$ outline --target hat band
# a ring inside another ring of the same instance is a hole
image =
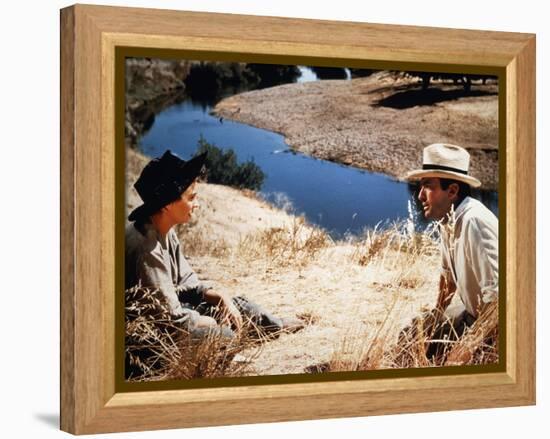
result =
[[[446,166],[442,165],[430,164],[423,164],[422,169],[427,170],[440,170],[456,172],[466,175],[468,175],[468,172],[461,169]]]

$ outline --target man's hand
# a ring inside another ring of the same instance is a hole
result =
[[[409,326],[405,327],[401,332],[399,336],[399,343],[410,342],[416,339],[421,333],[423,337],[430,337],[435,329],[439,321],[438,317],[442,313],[435,308],[424,313],[420,316],[414,318]]]
[[[462,365],[469,364],[472,360],[476,351],[485,343],[498,333],[498,302],[490,302],[482,305],[478,313],[478,317],[474,323],[451,350],[446,358],[445,365]]]
[[[472,352],[464,346],[458,346],[453,348],[447,357],[445,361],[445,366],[463,365],[467,364],[471,361],[472,357]]]
[[[456,285],[451,277],[450,273],[440,275],[439,294],[436,303],[435,308],[441,314],[448,308],[456,291]]]

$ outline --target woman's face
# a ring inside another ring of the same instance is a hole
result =
[[[166,212],[174,224],[184,224],[189,222],[192,216],[193,210],[199,207],[195,200],[196,196],[196,182],[194,182],[181,194],[180,198],[165,206]]]

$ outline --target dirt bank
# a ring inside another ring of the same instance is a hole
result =
[[[201,279],[217,289],[235,295],[244,295],[279,316],[300,316],[307,324],[306,329],[294,334],[286,334],[263,345],[259,356],[252,361],[249,375],[303,373],[307,367],[328,361],[344,345],[357,347],[354,354],[361,354],[361,348],[376,336],[386,321],[388,338],[393,341],[397,330],[426,305],[433,305],[437,294],[438,256],[436,248],[429,246],[419,254],[413,255],[394,250],[383,236],[351,242],[343,241],[334,242],[324,232],[309,225],[299,218],[259,200],[251,193],[213,184],[200,184],[198,190],[199,208],[190,224],[178,230],[185,254]],[[133,150],[127,150],[127,207],[129,211],[141,203],[132,186],[148,158]],[[245,357],[254,353],[244,352]]]
[[[450,84],[433,83],[428,90],[422,92],[416,80],[380,71],[370,77],[347,80],[328,80],[284,85],[235,95],[220,102],[213,111],[218,115],[283,134],[288,145],[294,150],[323,159],[384,173],[400,178],[409,170],[421,165],[422,148],[430,143],[445,142],[464,146],[471,152],[471,174],[482,180],[482,189],[496,189],[498,184],[498,87],[494,83],[474,85],[470,94],[465,95],[461,87]]]

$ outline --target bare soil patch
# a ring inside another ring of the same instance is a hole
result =
[[[422,150],[428,144],[439,142],[456,144],[466,147],[471,155],[471,174],[480,179],[485,190],[498,188],[498,87],[495,83],[475,84],[467,95],[460,86],[435,81],[428,90],[422,91],[416,80],[387,72],[379,72],[369,77],[350,80],[326,80],[314,82],[290,84],[238,94],[222,101],[213,109],[217,115],[280,133],[285,136],[285,141],[293,150],[319,158],[387,174],[400,179],[411,169],[421,166]]]

